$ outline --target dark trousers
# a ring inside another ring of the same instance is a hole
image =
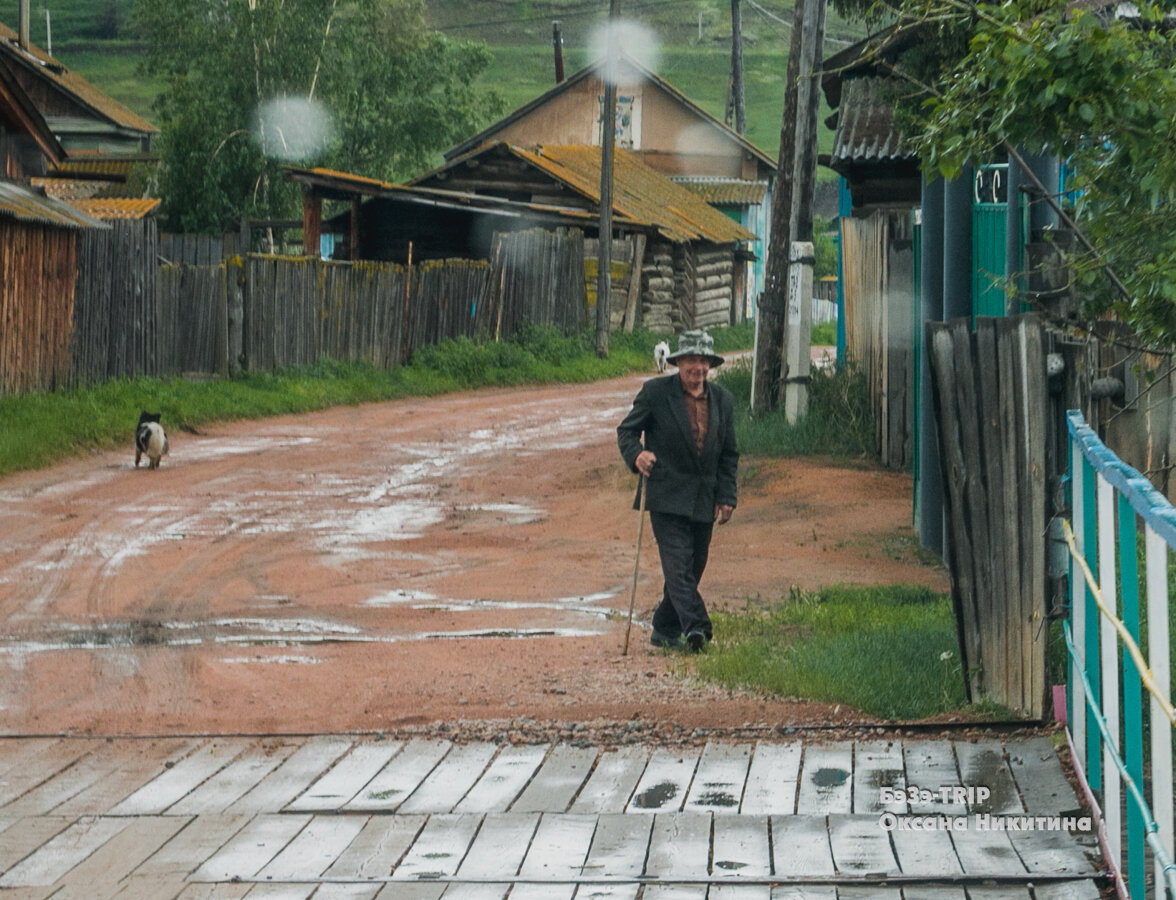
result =
[[[709,640],[712,635],[712,626],[703,600],[697,588],[707,563],[713,523],[693,521],[687,517],[650,511],[650,519],[652,528],[658,547],[664,580],[663,597],[653,616],[652,625],[656,631],[667,637],[672,638],[695,631],[701,631]]]

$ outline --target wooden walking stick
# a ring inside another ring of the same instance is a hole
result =
[[[640,499],[639,508],[639,520],[635,554],[634,572],[622,656],[627,656],[634,611],[640,561],[640,555],[646,506],[647,491],[643,476],[639,474],[638,487],[638,494]]]

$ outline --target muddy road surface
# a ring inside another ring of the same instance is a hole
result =
[[[575,723],[630,721],[698,728],[859,718],[852,712],[701,687],[689,677],[689,661],[648,647],[648,620],[661,586],[655,545],[646,526],[629,655],[621,656],[634,564],[638,516],[630,507],[635,481],[616,451],[615,428],[640,386],[643,375],[589,385],[490,390],[205,427],[197,434],[170,430],[171,451],[157,471],[134,467],[130,421],[126,447],[0,480],[0,734],[297,733],[376,730],[491,720]],[[865,466],[850,468],[806,460],[742,460],[740,504],[730,524],[716,530],[704,593],[713,609],[741,607],[748,598],[776,599],[794,585],[909,582],[947,589],[944,571],[918,564],[911,549],[910,477]]]

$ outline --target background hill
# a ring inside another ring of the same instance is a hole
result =
[[[456,40],[485,41],[495,60],[483,80],[504,95],[508,109],[515,109],[554,85],[552,22],[561,22],[566,73],[570,75],[595,58],[591,45],[594,32],[607,20],[608,4],[601,0],[425,0],[429,24]],[[136,74],[139,55],[132,14],[134,0],[31,0],[31,39],[101,89],[149,120],[153,120],[151,104],[160,86]],[[730,59],[730,0],[632,0],[621,3],[624,18],[641,26],[657,49],[657,73],[718,119],[724,117]],[[783,82],[793,14],[792,0],[743,0],[744,64],[748,138],[771,157],[777,156],[783,99]],[[825,52],[831,53],[863,35],[863,27],[845,22],[831,12]],[[16,27],[17,0],[5,0],[0,20]],[[829,149],[830,135],[825,134],[821,149]]]

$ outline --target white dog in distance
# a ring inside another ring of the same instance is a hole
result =
[[[670,349],[667,342],[661,341],[654,347],[654,358],[658,373],[664,373],[667,366],[667,359],[670,353]]]

